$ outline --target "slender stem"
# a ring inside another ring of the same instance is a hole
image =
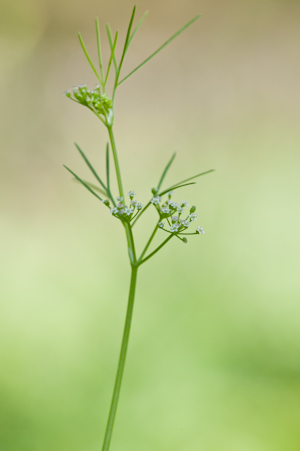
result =
[[[112,150],[116,172],[117,181],[120,195],[124,200],[124,194],[119,164],[117,152],[112,126],[107,126],[108,131]],[[136,261],[136,257],[134,241],[132,231],[132,226],[128,223],[124,223],[124,224],[128,246],[128,252],[131,264],[134,264]]]
[[[136,222],[145,211],[151,204],[151,202],[147,202],[149,203],[142,209],[140,213],[135,219],[132,224],[133,227]]]
[[[145,262],[160,250],[174,235],[175,234],[171,234],[161,245],[157,247],[154,251],[141,261],[138,262],[138,264],[139,266]]]
[[[118,185],[119,191],[120,196],[124,198],[124,194],[123,189],[121,175],[118,159],[115,141],[114,138],[113,129],[112,131],[112,126],[107,126],[108,131],[111,144],[112,151],[115,165],[117,181]]]
[[[106,430],[102,451],[108,451],[110,444],[117,407],[121,386],[127,351],[130,331],[131,325],[134,302],[135,290],[136,286],[137,274],[138,266],[132,266],[132,270],[131,277],[129,294],[127,310],[125,323],[122,342],[118,366],[115,383],[109,415]]]
[[[145,254],[153,239],[158,229],[158,225],[155,226],[157,227],[155,227],[153,232],[146,245],[140,256],[138,261],[140,262]]]

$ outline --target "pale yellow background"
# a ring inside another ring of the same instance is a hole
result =
[[[124,76],[197,13],[203,16],[146,66],[120,86],[116,101],[116,136],[126,192],[133,188],[144,204],[174,150],[178,155],[166,180],[166,185],[214,167],[216,172],[199,179],[197,185],[178,191],[178,200],[185,198],[198,207],[199,223],[207,233],[189,240],[187,246],[175,240],[140,270],[131,341],[111,451],[300,451],[300,289],[299,285],[300,109],[299,75],[300,5],[296,0],[163,1],[145,0],[138,2],[137,19],[148,9],[150,14],[133,43],[124,65]],[[80,30],[91,55],[96,58],[94,20],[97,15],[103,32],[107,21],[120,31],[120,44],[124,39],[133,1],[1,0],[0,57],[1,152],[0,157],[1,210],[0,357],[0,451],[100,451],[111,394],[125,313],[129,273],[125,242],[121,226],[89,192],[73,182],[61,164],[92,180],[72,142],[78,142],[103,176],[106,131],[88,111],[70,102],[61,93],[78,83],[95,84],[94,76],[83,55],[76,36]],[[152,213],[136,227],[139,250],[157,218]],[[103,47],[107,62],[107,41],[103,33]]]

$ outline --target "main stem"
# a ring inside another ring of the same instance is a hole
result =
[[[124,194],[119,164],[117,152],[114,136],[112,127],[111,125],[107,127],[108,131],[114,160],[115,167],[118,186],[120,195],[123,199],[125,204],[125,199]],[[136,257],[134,241],[132,233],[131,226],[129,223],[125,222],[124,224],[126,235],[127,242],[128,246],[128,252],[131,264],[132,266],[136,261]]]
[[[117,407],[121,386],[126,357],[129,339],[132,317],[134,302],[137,274],[138,267],[133,265],[132,264],[132,268],[128,303],[126,317],[121,348],[118,366],[115,383],[111,404],[106,430],[102,451],[108,451],[110,444]]]

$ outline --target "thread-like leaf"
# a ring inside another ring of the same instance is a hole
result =
[[[193,182],[189,183],[182,184],[176,185],[174,185],[171,187],[157,194],[160,196],[164,195],[165,194],[171,190],[173,190],[186,186],[194,184],[196,184],[196,182]]]
[[[89,191],[96,197],[101,201],[102,201],[102,198],[99,196],[91,189],[87,183],[86,183],[78,176],[71,170],[66,166],[64,164],[64,166],[76,179],[78,181]]]
[[[131,35],[127,45],[126,53],[127,51],[128,50],[131,43],[136,33],[140,27],[147,16],[148,15],[148,11],[146,11],[139,22],[135,29]]]
[[[102,83],[101,80],[101,79],[98,74],[90,58],[86,48],[84,44],[80,32],[78,35],[80,43],[87,59],[91,67],[100,83]]]
[[[212,170],[206,171],[198,174],[194,176],[188,178],[182,181],[175,184],[171,187],[170,186],[169,190],[174,189],[175,186],[184,184],[184,183],[199,177],[215,171],[213,168]]]
[[[177,153],[174,153],[171,158],[166,167],[164,170],[157,187],[157,190],[159,190],[168,171],[175,158],[176,154]]]
[[[84,183],[94,190],[95,191],[99,192],[100,193],[105,196],[107,196],[107,192],[106,192],[100,188],[96,185],[90,182],[83,179],[82,179]],[[77,181],[79,180],[74,179]]]
[[[103,187],[105,191],[107,191],[107,187],[104,184],[99,176],[96,172],[95,170],[83,152],[77,144],[75,142],[75,145],[85,162],[95,177],[102,186]]]
[[[180,34],[195,21],[201,16],[198,15],[189,22],[177,32],[172,36],[161,46],[145,60],[117,84],[119,85],[122,83],[150,60],[158,53],[167,45]]]
[[[98,56],[100,71],[102,83],[103,83],[104,78],[103,71],[102,56],[101,49],[101,45],[100,30],[99,21],[97,17],[96,22],[96,30],[97,40]]]
[[[133,10],[129,24],[127,32],[122,55],[120,62],[117,76],[116,85],[117,87],[118,81],[118,80],[125,55],[127,51],[127,48],[130,37],[131,30],[135,14],[136,8],[136,3],[133,8]]]
[[[110,47],[112,53],[113,46],[112,35],[110,27],[109,23],[108,25],[107,23],[106,28],[107,34]],[[118,71],[118,66],[116,60],[115,53],[113,56],[113,61],[116,73],[117,75]]]
[[[104,84],[105,83],[106,84],[109,75],[111,64],[112,62],[115,57],[115,50],[117,42],[118,35],[118,31],[117,29],[113,45],[111,49],[111,54],[110,59],[108,65],[107,71]]]

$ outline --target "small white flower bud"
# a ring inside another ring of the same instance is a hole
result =
[[[131,198],[129,199],[133,199],[133,197],[137,194],[133,191],[129,191],[128,196]]]
[[[174,223],[176,224],[171,225],[170,229],[172,233],[173,232],[177,232],[179,228],[179,224],[178,223]]]
[[[191,221],[195,221],[197,218],[197,214],[191,213],[189,216],[189,217]]]

